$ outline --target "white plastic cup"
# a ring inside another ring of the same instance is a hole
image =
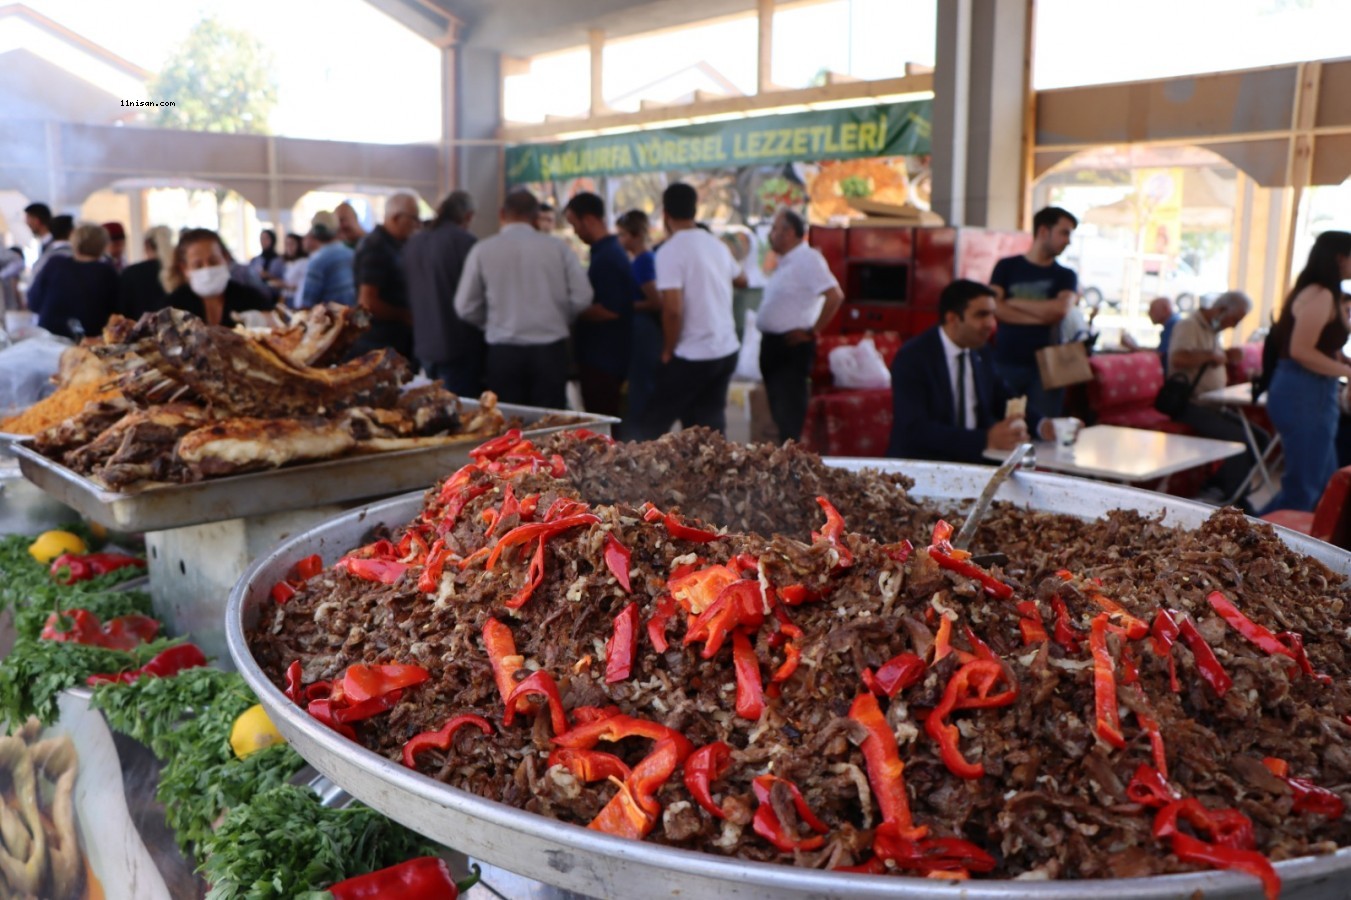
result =
[[[1058,447],[1071,447],[1075,442],[1080,424],[1078,420],[1073,418],[1053,418],[1052,422],[1055,440]]]

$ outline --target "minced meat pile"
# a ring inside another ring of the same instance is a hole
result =
[[[1126,878],[1221,865],[1274,880],[1266,861],[1331,851],[1351,842],[1343,800],[1351,794],[1348,592],[1338,576],[1231,509],[1215,513],[1201,529],[1187,532],[1125,510],[1092,522],[998,505],[978,532],[976,551],[1003,551],[1010,563],[986,573],[947,545],[938,510],[909,499],[901,476],[835,471],[799,447],[738,446],[697,430],[638,445],[564,433],[541,448],[499,440],[472,465],[429,491],[422,515],[386,544],[409,549],[388,585],[358,567],[331,566],[263,615],[249,639],[257,662],[280,687],[289,664],[300,661],[304,682],[341,679],[350,664],[400,663],[425,667],[430,680],[406,690],[386,714],[354,723],[356,741],[395,760],[409,739],[466,712],[488,720],[492,735],[463,727],[446,748],[417,753],[417,770],[463,790],[572,823],[743,859],[897,874],[1013,878]],[[510,685],[543,671],[556,687],[564,720],[534,691],[506,725],[502,672]],[[427,583],[439,538],[444,571]],[[629,554],[620,577],[612,544]]]

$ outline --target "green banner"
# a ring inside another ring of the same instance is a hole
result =
[[[775,164],[789,162],[929,154],[932,100],[919,101],[750,118],[558,142],[516,145],[506,148],[507,184],[516,184],[593,176]]]

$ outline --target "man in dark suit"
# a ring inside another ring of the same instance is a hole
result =
[[[957,280],[942,291],[939,307],[940,323],[902,346],[891,364],[894,418],[889,453],[892,457],[974,463],[989,462],[982,456],[986,449],[1007,450],[1028,439],[1029,426],[1045,440],[1053,437],[1051,422],[1029,409],[1027,421],[1020,415],[1006,416],[1008,392],[995,374],[993,362],[985,348],[995,330],[995,293],[989,286],[969,280]]]

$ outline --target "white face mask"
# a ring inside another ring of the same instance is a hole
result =
[[[188,273],[189,283],[193,291],[200,296],[204,297],[221,295],[225,289],[229,279],[229,270],[227,264],[192,270]]]

